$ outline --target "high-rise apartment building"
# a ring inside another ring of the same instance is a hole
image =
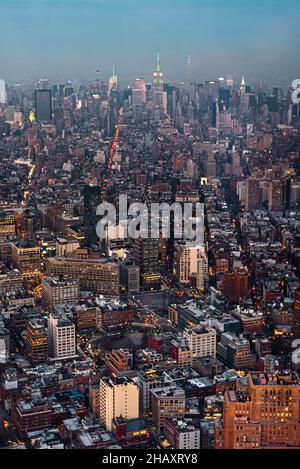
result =
[[[125,419],[133,419],[139,417],[139,389],[136,383],[126,377],[111,377],[109,378],[105,377],[100,380],[100,395],[99,402],[100,408],[99,417],[101,421],[105,426],[108,431],[112,431],[112,424],[114,418],[122,416]]]
[[[74,357],[76,354],[76,343],[75,326],[73,322],[65,316],[60,315],[56,313],[51,313],[48,319],[49,345],[51,356],[55,358],[61,359],[70,357]]]
[[[204,290],[205,286],[205,281],[208,271],[208,263],[207,258],[204,251],[204,247],[200,246],[190,246],[188,244],[184,245],[180,245],[177,250],[177,256],[176,268],[180,283],[185,284],[192,283],[194,277],[195,281],[195,286],[199,289]]]

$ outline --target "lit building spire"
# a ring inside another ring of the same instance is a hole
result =
[[[156,60],[156,71],[159,72],[161,71],[160,64],[160,55],[161,54],[157,53]]]
[[[113,89],[116,90],[118,85],[118,78],[115,72],[115,67],[113,64],[113,68],[112,75],[109,79],[108,84],[108,97],[109,97],[111,92]]]
[[[157,53],[156,60],[156,68],[153,74],[153,83],[154,87],[158,87],[161,88],[161,92],[162,90],[163,85],[163,74],[161,70],[160,61],[160,57],[159,53]]]

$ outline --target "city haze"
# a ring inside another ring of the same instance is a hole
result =
[[[151,77],[154,63],[154,54],[160,50],[163,69],[167,80],[185,80],[187,57],[191,56],[191,78],[197,80],[211,79],[231,73],[238,78],[243,74],[250,80],[261,79],[271,81],[290,80],[300,75],[298,46],[300,37],[299,27],[300,5],[296,0],[279,1],[273,0],[245,2],[234,0],[210,2],[206,0],[163,0],[140,1],[136,0],[26,0],[1,0],[1,22],[0,39],[2,46],[0,51],[1,77],[10,82],[33,80],[45,75],[53,80],[79,79],[78,80],[92,79],[97,68],[106,79],[110,74],[114,63],[120,79],[126,83],[139,76]]]

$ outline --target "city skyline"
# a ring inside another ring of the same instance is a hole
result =
[[[197,464],[207,449],[224,458],[224,450],[247,450],[238,459],[248,458],[250,448],[261,460],[262,450],[277,450],[300,450],[300,75],[298,55],[300,6],[293,0],[214,1],[213,7],[207,0],[1,0],[0,14],[0,165],[0,449],[26,449],[30,450],[43,449],[65,450],[96,463],[126,465],[136,469],[139,463]]]
[[[147,77],[152,75],[155,52],[160,51],[165,76],[168,81],[185,80],[188,74],[196,81],[210,79],[229,74],[239,77],[244,74],[250,80],[280,81],[293,79],[299,75],[298,51],[299,35],[297,20],[300,7],[295,0],[287,0],[284,5],[276,0],[269,0],[262,5],[256,0],[251,3],[251,8],[234,0],[225,3],[217,0],[212,8],[207,1],[198,2],[191,0],[184,2],[166,0],[163,5],[156,0],[150,2],[93,0],[75,0],[72,4],[56,0],[51,2],[31,0],[25,3],[15,0],[8,2],[4,0],[2,8],[2,26],[0,34],[1,43],[8,42],[8,46],[0,51],[1,77],[9,82],[35,80],[41,75],[46,76],[51,80],[65,80],[70,78],[80,80],[93,78],[95,70],[99,69],[104,78],[110,75],[113,64],[125,83],[142,74]],[[189,56],[191,60],[190,70],[187,74],[187,62]]]

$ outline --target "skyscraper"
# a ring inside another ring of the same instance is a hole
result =
[[[153,99],[154,105],[160,108],[161,109],[163,109],[163,73],[161,70],[159,53],[157,53],[156,62],[156,68],[153,74]]]
[[[45,90],[49,88],[49,83],[47,78],[42,78],[38,80],[37,85],[37,89],[41,90]]]
[[[245,195],[245,208],[248,212],[260,206],[260,183],[259,179],[252,177],[254,178],[248,178],[246,182]]]
[[[244,76],[243,76],[241,81],[240,88],[240,106],[242,111],[245,110],[245,106],[246,90],[246,85]]]
[[[48,333],[46,328],[41,321],[33,320],[27,322],[25,339],[26,353],[31,359],[33,363],[42,363],[46,361],[48,357]]]
[[[96,214],[96,210],[101,200],[101,190],[99,186],[89,184],[84,186],[83,194],[84,202],[84,223],[85,239],[87,246],[97,243],[98,239],[96,232],[96,226],[99,218]]]
[[[39,122],[47,122],[51,121],[52,113],[52,100],[51,91],[46,89],[37,89],[35,92],[35,100],[36,120]]]
[[[232,90],[234,85],[234,81],[232,75],[228,75],[227,77],[226,84],[227,88]]]
[[[49,342],[51,355],[55,358],[65,358],[72,357],[76,355],[76,342],[75,325],[70,319],[63,315],[59,315],[58,313],[53,313],[49,316],[48,320]]]
[[[220,120],[220,115],[219,104],[218,97],[215,102],[214,104],[213,102],[212,113],[212,125],[215,129],[219,130]]]
[[[284,210],[284,184],[282,180],[278,179],[274,180],[270,182],[268,196],[268,207],[270,211],[275,211],[273,212],[279,211],[279,212]]]
[[[132,87],[132,103],[133,115],[135,120],[139,120],[141,110],[142,110],[146,103],[146,87],[145,80],[142,78],[138,78],[133,82]]]
[[[178,248],[177,255],[177,274],[179,278],[180,283],[187,284],[193,281],[193,276],[195,279],[195,286],[199,289],[204,290],[205,286],[205,279],[207,275],[208,269],[207,258],[205,254],[203,246],[190,246],[187,244]]]
[[[116,91],[118,86],[118,78],[116,72],[115,74],[115,69],[113,65],[113,68],[112,75],[109,79],[108,84],[108,97],[110,96],[111,92],[112,91]]]
[[[0,104],[6,104],[7,100],[6,85],[5,81],[1,79],[0,80]]]
[[[143,290],[149,290],[153,289],[155,290],[160,288],[160,282],[161,278],[159,262],[159,240],[152,238],[144,239],[140,237],[136,239],[135,246],[135,260],[136,264],[140,267],[141,279],[142,286]]]

